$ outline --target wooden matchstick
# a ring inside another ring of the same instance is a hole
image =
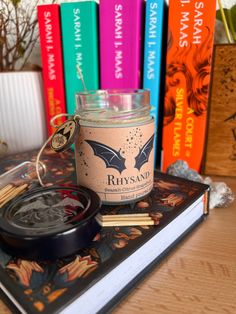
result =
[[[146,217],[140,217],[134,216],[132,217],[116,217],[110,218],[112,217],[107,218],[105,217],[99,218],[98,216],[98,219],[105,222],[114,221],[129,221],[129,220],[133,221],[134,220],[139,221],[148,220],[146,221],[153,220],[152,218],[148,216]]]
[[[11,191],[4,196],[6,197],[2,197],[0,203],[0,207],[1,209],[4,205],[15,197],[17,196],[27,189],[28,185],[29,184],[23,184],[23,185],[16,187],[13,186],[13,189],[9,190]]]
[[[0,191],[0,200],[4,195],[5,197],[6,193],[8,193],[14,186],[11,184],[6,185],[4,188],[3,187]]]
[[[139,219],[143,219],[147,217],[150,217],[149,213],[135,213],[131,214],[119,214],[109,215],[105,215],[97,214],[97,217],[101,220],[106,220],[123,219],[131,219],[135,218]]]
[[[99,213],[97,214],[96,219],[100,225],[104,227],[115,226],[132,226],[153,225],[158,225],[161,218],[162,218],[163,214],[159,212],[154,213],[152,212],[144,212],[146,213],[141,213],[121,214],[112,214],[114,215],[105,214],[103,215]]]
[[[5,193],[5,194],[1,196],[0,201],[0,203],[3,201],[10,195],[14,192],[15,188],[15,186],[11,186],[13,187]]]
[[[118,221],[117,220],[111,221],[102,221],[96,218],[98,223],[102,226],[104,227],[119,226],[138,226],[151,225],[155,225],[159,224],[159,221],[155,222],[155,221],[151,219],[149,220],[132,220],[126,221],[122,220]]]

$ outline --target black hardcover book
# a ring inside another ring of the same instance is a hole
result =
[[[8,254],[0,247],[0,288],[21,313],[90,313],[105,312],[116,304],[143,276],[149,270],[162,258],[191,230],[202,220],[207,212],[207,200],[208,186],[203,184],[190,181],[158,172],[156,172],[153,190],[149,196],[133,205],[111,206],[102,206],[101,215],[111,214],[151,212],[161,217],[158,225],[150,226],[103,227],[101,231],[94,239],[90,246],[79,251],[75,255],[52,261],[33,261],[15,257]],[[75,170],[71,153],[70,152],[62,158],[50,153],[43,158],[50,172],[50,176],[70,183],[74,181],[74,175]],[[30,154],[17,155],[0,162],[2,172],[23,161],[35,159],[35,151]],[[61,171],[55,168],[62,167],[62,162],[66,162],[68,167],[63,167],[64,173],[60,179]]]

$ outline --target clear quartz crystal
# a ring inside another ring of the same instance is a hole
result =
[[[203,182],[203,178],[194,170],[189,168],[188,164],[186,161],[182,160],[177,160],[177,161],[171,164],[167,169],[167,173],[172,175],[188,179],[194,181],[199,182]]]
[[[167,173],[176,176],[191,180],[193,181],[200,182],[204,183],[210,186],[210,193],[209,208],[212,209],[218,207],[226,207],[230,205],[234,200],[235,196],[231,189],[223,182],[213,182],[211,178],[209,177],[204,178],[194,170],[190,168],[187,162],[183,160],[177,160],[177,161],[171,164],[167,169]]]
[[[218,207],[226,207],[228,206],[234,201],[235,197],[235,196],[232,190],[223,182],[213,182],[210,177],[206,177],[204,181],[204,183],[210,185],[210,201],[209,205],[210,209]]]

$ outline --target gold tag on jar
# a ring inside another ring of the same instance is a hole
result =
[[[61,124],[52,136],[51,143],[51,148],[56,152],[60,152],[64,151],[70,147],[74,142],[76,136],[79,130],[79,123],[77,119],[73,118],[66,120],[65,122]]]

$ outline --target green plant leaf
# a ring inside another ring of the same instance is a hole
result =
[[[229,17],[230,22],[229,26],[235,42],[236,42],[236,3],[229,11],[230,16]]]
[[[12,6],[16,7],[20,4],[21,0],[10,0],[10,2],[14,5]]]
[[[230,30],[232,36],[234,40],[235,43],[236,41],[236,4],[229,9],[225,8],[223,9],[224,11],[225,16],[228,27]],[[220,10],[217,10],[216,13],[216,19],[217,19],[223,22],[222,16]]]
[[[19,45],[17,49],[18,55],[19,56],[23,57],[25,53],[26,50],[25,49],[23,46],[24,45]]]
[[[216,19],[222,22],[223,22],[220,10],[218,9],[216,12]]]

